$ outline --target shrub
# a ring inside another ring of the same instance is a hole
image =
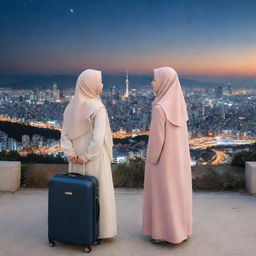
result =
[[[7,151],[5,150],[1,152],[0,153],[0,160],[3,161],[21,161],[21,163],[49,163],[60,164],[65,163],[65,160],[58,154],[57,156],[47,155],[40,155],[32,153],[31,153],[26,156],[20,156],[18,152],[14,150]]]
[[[231,163],[232,166],[236,166],[245,167],[245,162],[248,161],[256,161],[256,153],[254,152],[248,151],[250,152],[242,151],[244,152],[240,152],[234,155],[234,156]]]
[[[113,172],[113,176],[114,186],[117,187],[138,188],[143,188],[144,178],[144,172],[145,162],[139,159],[134,159],[136,160],[130,160],[129,163],[119,164]]]
[[[220,174],[214,170],[208,170],[210,171],[202,176],[194,178],[193,180],[193,189],[195,190],[199,189],[204,190],[221,191],[228,190],[237,190],[244,189],[245,187],[245,181],[243,180],[239,180],[234,178],[230,172],[226,172],[222,174]]]

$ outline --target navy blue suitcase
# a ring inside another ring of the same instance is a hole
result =
[[[99,196],[99,187],[97,178],[92,176],[88,176],[77,173],[68,173],[64,174],[58,174],[49,179],[48,186],[48,237],[50,246],[55,246],[55,241],[53,240],[75,244],[85,244],[85,253],[90,253],[91,249],[90,245],[99,243]]]

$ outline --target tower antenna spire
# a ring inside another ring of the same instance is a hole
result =
[[[129,95],[129,82],[128,75],[128,71],[126,71],[126,82],[125,80],[126,84],[126,88],[125,97],[128,97]]]

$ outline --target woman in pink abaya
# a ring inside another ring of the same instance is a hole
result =
[[[154,70],[154,80],[152,81],[153,91],[157,94],[152,104],[152,116],[150,128],[145,169],[143,212],[143,225],[142,230],[145,235],[150,235],[154,242],[168,242],[176,244],[188,239],[192,232],[192,181],[187,124],[188,118],[186,104],[176,71],[169,67],[162,67]]]

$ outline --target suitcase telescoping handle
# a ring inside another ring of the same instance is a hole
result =
[[[81,177],[86,175],[84,175],[79,173],[73,172],[69,172],[65,174],[65,176],[72,177],[76,178],[74,177]],[[72,165],[72,162],[71,163]],[[83,164],[84,166],[84,163]]]

